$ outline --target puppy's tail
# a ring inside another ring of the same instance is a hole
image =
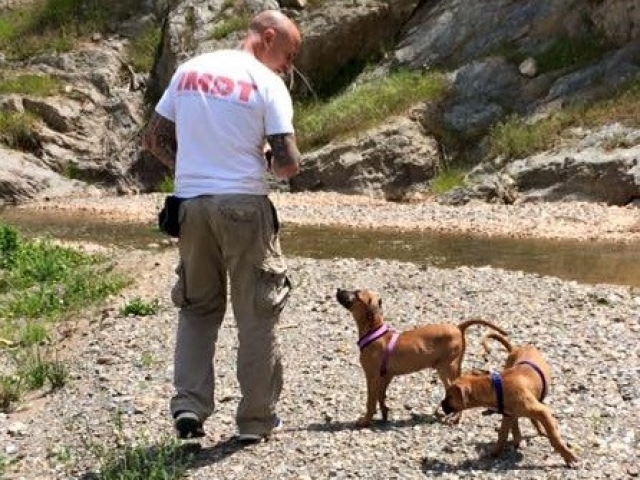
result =
[[[512,353],[513,347],[507,338],[498,333],[492,332],[485,335],[482,340],[481,344],[487,355],[491,352],[491,348],[489,346],[489,340],[493,339],[501,343],[504,347],[508,353]]]
[[[461,322],[458,326],[464,337],[467,328],[473,325],[483,325],[488,327],[506,336],[508,333],[504,330],[491,322],[480,318],[471,319]]]

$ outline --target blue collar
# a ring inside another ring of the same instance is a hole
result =
[[[496,393],[497,400],[498,414],[504,414],[504,406],[503,389],[502,378],[500,372],[491,372],[491,381]]]

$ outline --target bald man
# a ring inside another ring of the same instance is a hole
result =
[[[178,277],[171,293],[172,301],[179,309],[174,358],[174,394],[170,407],[179,439],[205,436],[204,423],[214,412],[214,359],[217,336],[226,311],[228,289],[238,330],[237,376],[242,396],[236,414],[239,441],[257,443],[282,426],[276,410],[283,383],[283,371],[275,328],[291,288],[279,241],[277,212],[268,197],[267,171],[284,180],[297,174],[300,157],[294,134],[292,99],[281,77],[289,73],[301,45],[300,31],[293,21],[278,11],[269,10],[254,16],[239,50],[221,50],[200,55],[179,66],[156,108],[143,139],[143,146],[165,165],[175,170],[175,196],[180,200],[177,215],[180,259],[176,272]]]

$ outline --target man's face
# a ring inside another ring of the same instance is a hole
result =
[[[264,63],[272,70],[281,75],[285,75],[289,74],[293,66],[294,61],[300,49],[301,43],[300,35],[297,30],[291,29],[291,31],[276,32],[274,29],[271,33],[264,32],[263,38],[265,49]]]

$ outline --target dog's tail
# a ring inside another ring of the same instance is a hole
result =
[[[473,325],[483,325],[488,327],[506,336],[508,333],[504,330],[498,326],[489,321],[479,318],[471,319],[461,322],[458,326],[464,337],[467,328]]]
[[[489,345],[489,340],[493,339],[501,343],[504,347],[508,353],[512,353],[513,347],[507,338],[499,333],[492,332],[485,335],[482,339],[481,344],[487,355],[492,351]]]

